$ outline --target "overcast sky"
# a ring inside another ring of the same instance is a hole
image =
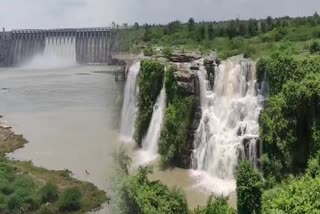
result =
[[[317,9],[320,13],[320,0],[0,0],[0,25],[8,29],[17,28],[46,28],[69,27],[80,27],[109,26],[112,21],[119,23],[132,23],[136,21],[140,23],[165,23],[175,20],[187,21],[189,17],[194,17],[198,21],[204,20],[211,21],[223,20],[233,18],[239,18],[243,19],[252,18],[263,18],[269,15],[274,16],[297,16],[312,15]]]

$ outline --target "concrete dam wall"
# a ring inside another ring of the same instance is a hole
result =
[[[114,32],[109,28],[82,28],[78,29],[60,29],[38,30],[14,30],[7,32],[0,32],[0,66],[16,66],[25,64],[37,56],[59,57],[65,60],[82,64],[96,63],[107,64],[111,62],[111,52],[114,42]]]

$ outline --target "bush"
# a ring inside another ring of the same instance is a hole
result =
[[[144,55],[147,56],[152,56],[153,55],[153,51],[152,47],[149,46],[145,48],[144,51]]]
[[[320,45],[317,41],[313,41],[310,46],[310,53],[312,54],[316,53],[320,53]]]
[[[7,203],[7,205],[8,209],[13,210],[19,210],[21,208],[22,204],[22,200],[20,196],[18,195],[14,195],[10,197]]]
[[[188,131],[191,124],[195,105],[195,101],[194,96],[184,97],[177,95],[173,99],[172,103],[169,104],[166,110],[163,127],[161,131],[159,147],[159,152],[161,155],[162,164],[165,166],[173,165],[183,167],[188,167],[190,164],[191,149],[192,150],[190,142],[188,142]]]
[[[287,184],[282,185],[281,187],[274,190],[266,191],[263,195],[263,213],[269,214],[278,213],[318,213],[320,206],[319,200],[320,196],[320,177],[311,178],[310,176],[305,176],[300,179],[293,179]]]
[[[53,202],[57,200],[58,198],[58,188],[57,186],[50,183],[47,183],[46,185],[41,188],[40,192],[41,202],[44,203],[49,202]]]
[[[320,172],[320,152],[318,152],[315,156],[311,158],[308,162],[307,175],[308,175],[314,178],[318,176],[319,176]]]
[[[58,202],[58,206],[60,211],[76,211],[80,209],[81,207],[81,199],[82,195],[79,189],[75,188],[69,188],[64,191]]]
[[[166,67],[165,78],[165,87],[167,98],[168,103],[170,103],[174,100],[173,99],[177,93],[177,89],[178,91],[176,80],[174,74],[177,70],[177,69],[176,65],[169,65]]]
[[[135,139],[138,145],[141,146],[143,136],[145,135],[148,129],[149,125],[152,115],[153,111],[153,107],[160,92],[163,86],[164,66],[160,62],[153,60],[145,60],[141,62],[139,81],[138,110],[137,114],[135,134]]]
[[[199,208],[195,209],[193,213],[196,214],[235,214],[236,212],[235,210],[228,206],[227,198],[221,197],[216,197],[210,196],[207,203],[207,206],[203,208],[197,207]]]
[[[249,161],[244,161],[240,163],[237,173],[237,179],[236,177],[237,186],[237,209],[239,214],[246,214],[261,213],[261,206],[262,188],[263,184],[262,182],[262,178],[258,172],[253,168]]]
[[[162,184],[158,181],[150,182],[146,176],[153,171],[149,168],[139,168],[138,172],[136,175],[129,177],[128,183],[126,183],[124,188],[122,188],[122,200],[126,202],[122,208],[121,206],[121,213],[125,214],[129,214],[133,213],[138,214],[166,214],[171,213],[188,214],[188,208],[186,200],[184,194],[177,190],[170,191],[168,187]]]
[[[164,51],[162,51],[165,58],[170,59],[172,55],[172,49],[168,47],[167,47],[162,50]]]

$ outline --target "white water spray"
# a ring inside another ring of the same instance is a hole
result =
[[[33,58],[29,63],[22,67],[29,68],[44,69],[48,68],[67,67],[76,65],[76,41],[75,37],[48,37],[45,41],[45,45],[43,53],[40,53]]]
[[[216,69],[215,76],[214,88],[211,89],[204,66],[198,73],[200,82],[201,98],[202,118],[195,138],[193,156],[193,164],[194,172],[200,179],[200,185],[213,193],[227,195],[234,191],[236,187],[234,176],[239,159],[245,158],[245,150],[243,142],[246,140],[249,144],[248,159],[252,160],[253,164],[257,166],[256,147],[259,131],[258,119],[261,108],[257,97],[256,88],[255,66],[252,62],[243,60],[240,62],[235,58],[226,61]]]
[[[161,129],[164,116],[166,107],[166,94],[164,86],[163,87],[158,97],[156,103],[153,108],[153,112],[148,131],[145,137],[143,138],[142,143],[142,149],[139,153],[139,160],[138,161],[140,165],[144,165],[149,163],[156,159],[158,156],[158,144],[159,142]]]
[[[128,143],[133,141],[134,129],[136,117],[137,107],[137,95],[138,97],[137,89],[138,91],[137,82],[137,78],[139,73],[140,67],[140,62],[135,62],[129,69],[129,70],[126,82],[124,96],[124,100],[121,117],[120,139],[123,143],[124,142]]]

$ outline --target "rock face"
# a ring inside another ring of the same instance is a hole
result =
[[[196,54],[173,54],[170,59],[171,62],[180,63],[189,63],[196,60],[198,60],[203,56]]]
[[[177,85],[179,90],[184,94],[189,95],[191,95],[195,93],[195,81],[196,75],[195,71],[191,70],[190,68],[190,64],[180,64],[178,67],[178,71],[174,74],[177,81]]]

